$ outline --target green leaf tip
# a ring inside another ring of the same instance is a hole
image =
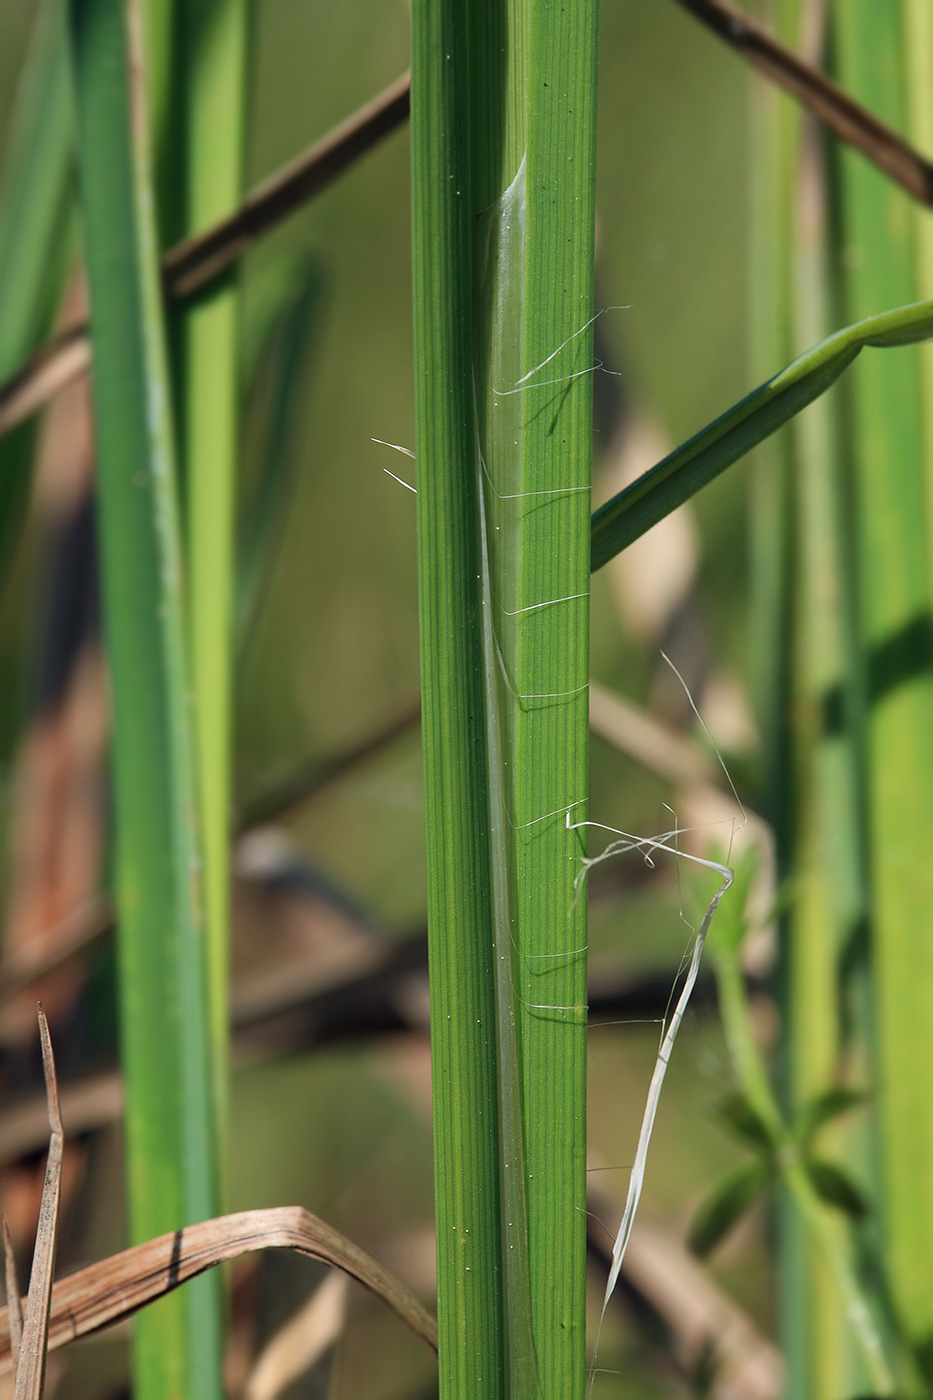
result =
[[[593,513],[591,535],[591,571],[600,568],[822,394],[866,346],[883,348],[915,344],[933,336],[933,300],[895,309],[840,330],[790,364],[686,442]]]
[[[745,1095],[737,1091],[726,1098],[717,1106],[718,1112],[736,1134],[758,1150],[773,1151],[777,1146],[773,1132],[765,1120]]]
[[[817,1194],[823,1202],[838,1209],[854,1220],[864,1219],[869,1213],[869,1205],[860,1189],[842,1168],[835,1164],[822,1159],[808,1158],[805,1162],[806,1171]]]

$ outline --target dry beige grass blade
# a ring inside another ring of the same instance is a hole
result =
[[[2,1225],[4,1244],[6,1297],[8,1302],[12,1368],[15,1375],[17,1368],[21,1345],[23,1322],[22,1307],[14,1251],[7,1220],[4,1214],[2,1218]]]
[[[22,1330],[22,1338],[14,1388],[14,1400],[40,1400],[44,1383],[49,1325],[49,1314],[55,1258],[64,1142],[54,1062],[47,1020],[40,1002],[38,1012],[51,1134],[29,1290]]]
[[[51,1350],[121,1320],[209,1268],[251,1252],[273,1248],[290,1248],[344,1271],[381,1299],[433,1350],[437,1350],[437,1324],[409,1290],[342,1234],[299,1206],[242,1212],[193,1225],[128,1249],[61,1280],[53,1290],[48,1345]],[[10,1370],[9,1320],[6,1309],[0,1312],[0,1372]]]
[[[275,1333],[260,1354],[245,1386],[245,1400],[275,1400],[289,1385],[307,1372],[320,1359],[339,1337],[345,1322],[347,1294],[347,1275],[333,1271],[317,1288],[304,1306]]]
[[[696,1375],[704,1363],[712,1367],[707,1392],[711,1400],[778,1400],[783,1393],[784,1365],[779,1352],[748,1314],[718,1284],[712,1276],[672,1233],[642,1220],[634,1226],[621,1273],[639,1296],[666,1322],[673,1335],[678,1355],[688,1374]],[[587,1227],[590,1248],[608,1267],[611,1261],[611,1242],[619,1225],[620,1211],[612,1198],[590,1186],[586,1195],[591,1224]]]

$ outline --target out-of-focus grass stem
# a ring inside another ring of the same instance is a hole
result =
[[[206,968],[201,905],[196,775],[189,709],[172,402],[166,357],[150,166],[139,1],[71,0],[70,17],[77,108],[81,199],[95,356],[94,391],[103,610],[113,702],[113,753],[122,1058],[127,1090],[126,1127],[130,1232],[136,1242],[217,1214],[217,1151]],[[143,1400],[206,1396],[218,1392],[219,1291],[215,1276],[194,1304],[175,1296],[141,1315],[136,1327],[135,1394]]]

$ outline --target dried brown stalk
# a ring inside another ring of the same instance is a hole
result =
[[[3,1215],[2,1225],[4,1244],[6,1297],[8,1302],[11,1345],[11,1357],[13,1373],[17,1370],[21,1344],[23,1325],[23,1315],[14,1250],[7,1220]]]
[[[56,1249],[64,1141],[53,1054],[45,1013],[40,1002],[38,1009],[50,1128],[50,1142],[27,1302],[22,1322],[22,1333],[14,1389],[14,1400],[41,1400],[46,1366],[50,1303]]]

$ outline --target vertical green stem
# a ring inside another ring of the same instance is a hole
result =
[[[590,430],[596,8],[590,0],[476,5],[413,5],[413,108],[416,370],[425,760],[431,922],[445,921],[444,935],[431,934],[442,1393],[572,1396],[584,1385],[586,906],[577,891],[587,787],[588,511]],[[467,1205],[474,1209],[473,1248],[453,1253],[445,1242],[463,1238]],[[452,1157],[455,1143],[468,1160],[468,1191]],[[482,1303],[474,1296],[472,1272],[487,1271]],[[478,1390],[477,1364],[488,1377]]]
[[[851,437],[856,490],[858,555],[867,709],[866,737],[871,806],[872,951],[877,1030],[877,1078],[882,1150],[884,1253],[896,1321],[931,1386],[930,1341],[933,1326],[930,1261],[933,1256],[933,1108],[920,1067],[933,1061],[933,944],[929,933],[933,891],[927,836],[933,824],[933,692],[929,518],[930,468],[924,463],[925,417],[918,352],[905,350],[855,366],[852,378]],[[918,288],[914,215],[904,194],[850,152],[841,156],[846,315],[860,316],[874,307],[915,300]],[[880,7],[867,0],[847,0],[834,6],[840,79],[856,97],[900,130],[907,119],[906,26],[911,0]]]
[[[416,0],[412,7],[412,152],[416,434],[418,465],[419,600],[428,882],[428,909],[438,1286],[440,1393],[447,1400],[505,1396],[505,1351],[500,1234],[494,994],[482,657],[482,605],[477,542],[479,531],[472,375],[472,217],[470,205],[469,88],[465,4]]]
[[[878,1397],[894,1394],[894,1382],[876,1321],[829,1208],[819,1200],[802,1160],[799,1148],[786,1128],[753,1035],[742,969],[736,950],[720,951],[715,959],[720,1008],[730,1054],[744,1093],[769,1130],[776,1147],[776,1163],[781,1183],[830,1276],[855,1343],[859,1349],[870,1386]]]
[[[588,785],[588,702],[589,512],[592,341],[586,328],[593,314],[596,52],[597,4],[540,0],[526,7],[527,225],[524,278],[523,375],[520,489],[525,498],[515,548],[518,571],[512,606],[522,609],[515,639],[512,839],[515,874],[514,966],[519,1025],[528,1209],[532,1320],[541,1395],[556,1397],[581,1394],[584,1357],[586,994],[586,906],[575,887],[585,846],[564,819],[585,820]]]
[[[794,421],[792,430],[797,508],[798,569],[795,605],[796,667],[795,733],[797,802],[795,860],[800,892],[788,921],[791,946],[786,1010],[789,1016],[788,1095],[792,1112],[834,1084],[840,1072],[867,1081],[866,962],[865,932],[868,910],[864,801],[855,688],[856,586],[852,562],[851,515],[843,469],[839,428],[840,392],[831,390]],[[793,182],[796,216],[792,260],[794,354],[826,335],[837,319],[829,261],[830,241],[828,195],[820,133],[810,118],[801,122]],[[808,1336],[805,1364],[809,1391],[824,1394],[860,1390],[865,1384],[845,1321],[840,1296],[825,1262],[825,1249],[811,1230],[806,1253],[807,1295],[793,1300]],[[827,1217],[820,1228],[841,1254],[848,1249],[849,1222]],[[809,3],[802,8],[802,31],[818,42],[813,19],[819,7]],[[851,1131],[847,1158],[863,1157]],[[842,1129],[830,1130],[841,1148]]]
[[[229,277],[183,313],[183,372],[181,378],[181,435],[189,589],[189,663],[194,692],[204,876],[204,903],[208,953],[210,1013],[219,1140],[225,1142],[228,1067],[229,895],[233,549],[235,484],[239,436],[238,389],[238,295],[235,277]],[[246,109],[246,58],[248,14],[247,0],[202,0],[188,6],[185,74],[188,100],[186,232],[195,233],[234,209],[241,195]]]
[[[137,6],[104,0],[71,0],[71,23],[78,118],[81,187],[95,357],[94,388],[104,615],[113,694],[116,855],[122,1041],[127,1093],[126,1124],[131,1234],[135,1242],[216,1213],[216,1151],[200,891],[196,795],[185,661],[173,434],[149,168],[146,108]],[[180,1292],[142,1314],[137,1324],[135,1394],[143,1400],[208,1395],[217,1386],[217,1278],[192,1303]]]

